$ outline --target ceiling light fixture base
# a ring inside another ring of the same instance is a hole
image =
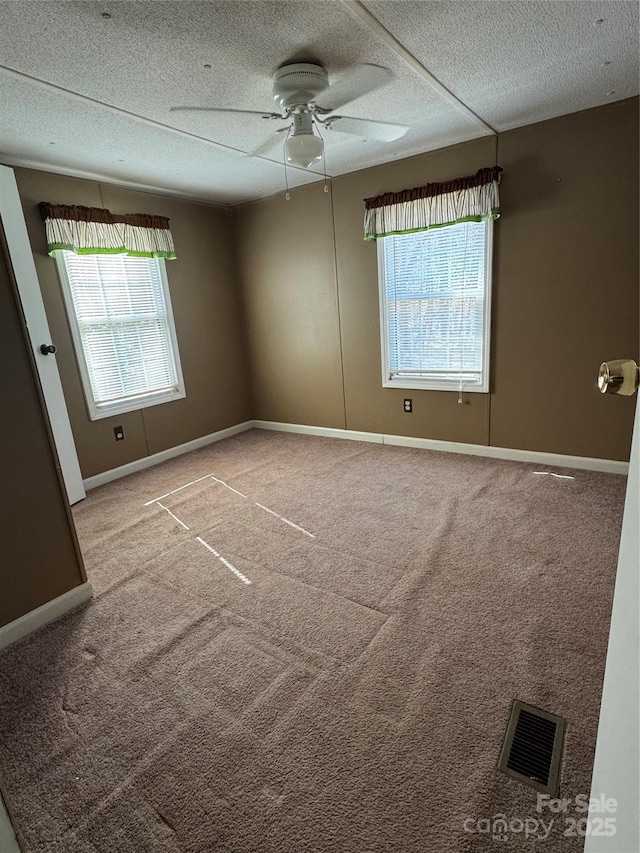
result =
[[[273,86],[273,98],[278,107],[285,111],[295,106],[302,104],[306,105],[313,101],[316,96],[328,87],[328,75],[322,66],[310,63],[294,63],[282,66],[275,72]]]

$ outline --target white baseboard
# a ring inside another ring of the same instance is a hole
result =
[[[374,443],[383,443],[383,435],[378,433],[355,431],[335,428],[311,426],[261,420],[254,420],[252,423],[254,428],[286,432],[292,432],[333,438],[337,438]]]
[[[92,584],[88,581],[51,600],[6,625],[0,627],[0,650],[27,636],[36,630],[56,620],[72,609],[89,600],[93,594]]]
[[[630,465],[620,461],[507,448],[378,433],[262,420],[250,420],[101,473],[83,480],[86,491],[96,487],[237,434],[253,428],[296,433],[382,444],[411,447],[554,466],[626,474]]]
[[[383,435],[383,444],[421,448],[447,452],[464,454],[553,466],[606,472],[620,474],[628,474],[629,464],[621,461],[587,457],[582,457],[545,452],[524,450],[491,446],[389,435]]]
[[[629,464],[621,461],[506,448],[440,440],[392,435],[313,426],[254,420],[252,425],[256,428],[354,440],[398,446],[412,447],[454,453],[525,462],[543,465],[624,474],[628,474]]]
[[[101,473],[83,480],[84,487],[87,491],[109,482],[155,465],[175,457],[206,446],[213,443],[250,429],[254,426],[254,421],[247,421],[165,450]]]

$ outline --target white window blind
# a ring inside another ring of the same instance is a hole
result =
[[[59,264],[61,255],[64,269],[63,284],[77,349],[82,364],[89,407],[95,418],[184,396],[163,260],[121,255],[80,255],[67,251],[57,253]]]
[[[379,239],[384,384],[402,387],[465,388],[469,390],[487,390],[489,304],[488,241],[491,222],[466,222],[449,226]]]

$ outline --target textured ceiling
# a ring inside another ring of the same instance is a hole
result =
[[[75,2],[0,0],[0,158],[3,162],[92,177],[220,203],[235,203],[279,192],[285,184],[281,150],[261,159],[245,156],[276,128],[258,117],[171,113],[168,107],[181,104],[272,110],[271,83],[275,68],[289,60],[320,60],[334,82],[355,63],[372,63],[389,67],[395,76],[391,84],[340,109],[341,114],[410,125],[408,135],[388,145],[334,132],[326,134],[326,169],[331,176],[526,124],[638,94],[638,4],[633,0],[525,2],[370,0],[365,4],[339,0],[260,0],[125,2]],[[321,165],[311,170],[289,169],[289,184],[294,186],[320,179]]]

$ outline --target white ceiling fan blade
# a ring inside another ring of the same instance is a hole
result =
[[[278,145],[283,143],[284,141],[282,134],[290,129],[289,127],[283,127],[274,132],[268,137],[254,150],[249,152],[248,156],[259,157],[268,153]]]
[[[394,76],[390,70],[384,67],[368,64],[361,64],[354,67],[339,79],[335,85],[328,87],[318,94],[314,100],[318,108],[327,112],[335,110],[356,99],[389,83]]]
[[[397,124],[340,116],[332,116],[324,122],[323,126],[331,130],[357,135],[364,139],[388,143],[397,140],[406,134],[409,129],[406,125]]]
[[[169,112],[206,112],[232,114],[252,115],[261,117],[267,119],[284,119],[287,117],[277,113],[271,113],[266,111],[262,112],[250,110],[243,110],[222,108],[191,106],[178,106],[169,108]]]

